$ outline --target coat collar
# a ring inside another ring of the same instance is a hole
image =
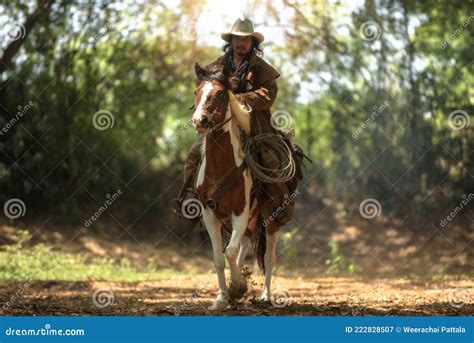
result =
[[[277,79],[280,75],[273,67],[264,60],[256,55],[253,49],[250,54],[249,60],[249,64],[248,69],[260,69],[259,71],[262,75],[262,80]],[[231,58],[226,54],[220,57],[225,62],[230,63]],[[226,59],[230,59],[227,62]]]

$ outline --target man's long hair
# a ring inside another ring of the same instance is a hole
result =
[[[263,48],[255,37],[252,36],[253,44],[252,50],[253,50],[258,57],[263,57],[264,55]],[[222,49],[226,55],[232,54],[233,52],[232,43],[232,39],[230,39],[230,41],[224,44],[222,48]]]

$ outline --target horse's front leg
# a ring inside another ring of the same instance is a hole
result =
[[[232,228],[232,232],[230,240],[225,252],[226,257],[230,260],[236,260],[242,238],[248,225],[250,209],[250,205],[249,201],[250,197],[250,191],[252,184],[252,180],[248,168],[244,173],[244,185],[243,189],[245,196],[245,202],[243,210],[240,214],[236,215],[237,214],[232,213],[231,218]]]
[[[245,203],[243,211],[239,215],[231,214],[232,232],[230,240],[225,252],[225,254],[229,262],[231,277],[231,283],[232,291],[236,291],[235,297],[236,296],[242,295],[246,290],[245,280],[243,280],[240,269],[237,262],[238,253],[241,246],[243,236],[248,225],[250,210],[250,206],[249,202],[251,183],[250,176],[244,173],[245,183]]]
[[[229,297],[225,279],[225,260],[222,247],[222,242],[221,231],[222,223],[214,214],[211,209],[204,209],[203,214],[203,220],[211,240],[213,250],[214,262],[217,275],[219,291],[217,296],[211,307],[212,310],[218,310],[225,309],[228,304]]]
[[[229,290],[230,297],[236,299],[240,298],[246,293],[248,289],[246,280],[242,274],[243,265],[248,248],[250,244],[250,239],[244,235],[241,240],[240,249],[238,255],[234,256],[229,262],[231,274],[231,284]]]

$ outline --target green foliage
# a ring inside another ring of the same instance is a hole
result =
[[[474,170],[472,129],[454,130],[449,127],[449,114],[459,108],[469,114],[472,122],[473,98],[472,48],[473,34],[470,12],[472,5],[465,1],[439,2],[367,0],[348,15],[343,5],[328,1],[299,3],[293,19],[295,25],[287,30],[287,46],[281,50],[299,69],[302,78],[310,78],[315,89],[307,104],[296,104],[292,112],[299,142],[315,160],[313,170],[317,171],[315,182],[319,190],[327,196],[338,196],[349,208],[358,206],[357,194],[371,194],[383,202],[384,212],[406,216],[406,211],[397,214],[400,204],[421,206],[416,215],[432,212],[436,203],[430,199],[422,200],[441,183],[458,194],[465,193],[474,186],[471,175]],[[374,40],[362,39],[361,26],[370,21],[380,28]],[[376,109],[386,102],[388,106],[371,120],[355,138],[352,133],[365,124]]]
[[[157,280],[174,276],[180,273],[170,269],[158,270],[150,263],[145,269],[139,270],[131,265],[129,259],[123,259],[118,262],[107,258],[89,258],[84,254],[73,254],[55,250],[50,246],[42,243],[32,246],[25,245],[31,238],[31,234],[24,230],[20,230],[12,238],[15,244],[3,246],[0,251],[0,282],[22,281],[29,280],[72,280],[77,281],[90,279],[108,281],[134,281]]]
[[[119,188],[127,194],[119,201],[134,219],[147,210],[160,217],[167,209],[169,185],[178,177],[187,152],[197,134],[188,123],[195,84],[192,68],[196,60],[205,66],[221,53],[205,39],[186,39],[182,27],[190,28],[202,12],[204,2],[187,2],[182,6],[141,2],[127,6],[117,6],[112,2],[58,2],[32,29],[15,59],[14,67],[0,76],[0,129],[31,101],[34,105],[0,139],[0,201],[20,195],[30,209],[49,206],[69,222],[78,223],[83,220],[83,206]],[[446,2],[366,0],[362,6],[349,9],[337,1],[299,1],[283,8],[292,19],[284,26],[285,42],[265,49],[265,56],[280,72],[278,98],[272,109],[284,109],[292,115],[297,141],[314,160],[307,183],[317,189],[319,197],[335,197],[356,211],[361,194],[369,194],[383,202],[384,212],[403,216],[400,204],[423,207],[417,213],[422,215],[442,205],[424,197],[441,184],[455,194],[468,193],[474,186],[474,138],[472,129],[454,130],[449,127],[449,113],[461,109],[472,117],[474,100],[472,64],[473,23],[462,26],[470,17],[472,2],[460,0]],[[34,6],[27,0],[17,0],[2,4],[2,14],[21,23]],[[104,131],[93,126],[93,115],[101,110],[111,111],[114,125]],[[361,37],[361,26],[370,20],[380,26],[380,35],[370,42]],[[255,2],[255,7],[264,6],[269,18],[280,24],[281,9]],[[386,101],[389,105],[367,124],[367,119]],[[0,54],[8,42],[0,37]],[[364,129],[354,138],[353,133],[363,125]],[[159,204],[154,202],[157,194],[163,194]],[[299,98],[304,88],[306,96]]]
[[[347,262],[343,255],[342,250],[337,242],[329,242],[330,254],[330,258],[325,261],[327,267],[326,274],[331,276],[348,275],[352,276],[361,273],[360,267],[354,262]]]
[[[188,110],[193,98],[194,76],[191,68],[196,60],[209,61],[211,49],[198,47],[190,49],[191,41],[177,39],[180,14],[166,7],[140,4],[119,12],[110,2],[101,6],[93,2],[71,3],[57,4],[34,28],[17,56],[15,68],[1,75],[0,82],[0,129],[18,113],[18,105],[23,107],[31,101],[32,105],[0,140],[0,169],[1,201],[20,194],[30,209],[45,206],[54,206],[59,219],[72,223],[79,223],[83,220],[82,205],[120,188],[127,193],[126,199],[130,216],[138,217],[148,207],[163,184],[176,174],[195,134],[194,130],[189,127],[171,142],[163,143],[163,136],[168,126],[173,132],[178,123],[183,124],[192,114]],[[24,0],[2,5],[6,15],[12,18],[31,11]],[[94,114],[102,110],[109,111],[113,117],[111,127],[100,131],[94,124]],[[164,213],[164,209],[156,205],[155,214]],[[134,31],[129,29],[130,23],[139,23]],[[160,30],[155,30],[158,15]],[[141,188],[155,192],[140,192]]]

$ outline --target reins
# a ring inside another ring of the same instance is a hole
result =
[[[215,126],[210,127],[208,133],[212,133],[220,129],[227,123],[233,119],[233,114],[231,113],[230,117],[222,122],[223,123],[220,123]]]

